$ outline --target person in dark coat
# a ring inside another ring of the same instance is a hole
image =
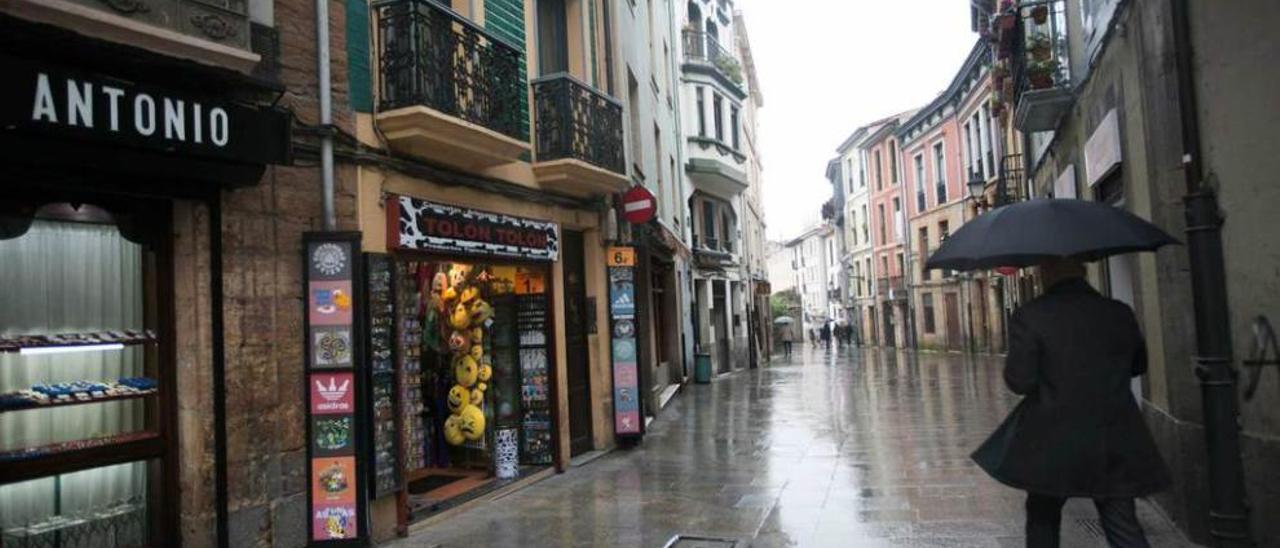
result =
[[[830,348],[831,342],[831,334],[832,336],[831,324],[828,322],[824,322],[821,328],[820,333],[820,338],[824,346],[825,347]]]
[[[1157,448],[1130,388],[1130,378],[1146,373],[1147,363],[1144,340],[1133,312],[1126,304],[1102,296],[1083,279],[1084,266],[1072,261],[1057,261],[1040,266],[1046,293],[1016,310],[1009,325],[1010,343],[1003,376],[1010,390],[1025,397],[971,458],[997,481],[1028,492],[1026,534],[1027,547],[1058,547],[1061,511],[1067,497],[1085,497],[1093,499],[1111,547],[1149,547],[1136,516],[1135,499],[1166,489],[1171,483],[1169,471]]]

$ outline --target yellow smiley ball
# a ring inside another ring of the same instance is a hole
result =
[[[474,386],[477,381],[478,375],[478,369],[477,362],[468,355],[464,355],[458,362],[454,369],[455,379],[459,385],[468,388]]]
[[[458,415],[451,415],[444,421],[444,435],[447,443],[455,446],[460,445],[465,441],[465,437],[461,430],[462,420]]]
[[[478,440],[483,436],[485,425],[485,417],[482,411],[478,407],[471,405],[466,405],[457,417],[459,420],[459,429],[464,437],[468,440],[474,441]]]
[[[491,379],[492,375],[492,366],[485,364],[481,365],[478,371],[478,377],[479,381],[487,382]]]
[[[470,324],[470,315],[466,307],[462,303],[458,303],[451,314],[449,319],[450,325],[453,329],[458,330],[466,329]]]
[[[470,391],[470,403],[475,406],[479,406],[483,403],[484,399],[484,392],[478,387]]]
[[[482,359],[484,354],[484,350],[482,346],[477,344],[470,347],[470,356],[478,362]]]
[[[472,397],[468,389],[460,385],[455,385],[449,391],[447,397],[447,405],[450,411],[455,414],[459,413],[463,406],[467,405]]]
[[[478,382],[476,386],[476,389],[482,391],[482,392],[487,390],[487,384],[484,382]]]
[[[471,330],[470,335],[471,341],[475,344],[479,344],[483,341],[484,337],[484,330],[480,327],[476,327]]]

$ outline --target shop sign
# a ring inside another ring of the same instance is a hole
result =
[[[360,518],[366,506],[365,491],[360,488],[363,480],[362,417],[360,390],[360,342],[354,319],[361,304],[353,287],[358,287],[360,270],[358,264],[360,233],[305,233],[304,278],[306,312],[303,338],[306,350],[306,401],[308,434],[309,524],[311,544],[359,544],[366,534]]]
[[[556,223],[434,203],[405,196],[394,196],[388,199],[387,216],[394,223],[390,228],[389,241],[393,247],[442,253],[543,261],[554,261],[558,259],[559,246],[558,227]]]
[[[635,266],[635,249],[631,247],[609,247],[607,258],[608,262],[607,266],[622,266],[631,267]]]
[[[44,135],[101,142],[147,149],[168,154],[174,153],[208,157],[239,163],[282,163],[287,161],[290,137],[290,121],[285,111],[253,107],[177,90],[0,54],[0,69],[6,77],[0,87],[0,132]]]
[[[1091,188],[1113,171],[1122,162],[1121,139],[1116,110],[1112,109],[1102,119],[1085,144],[1084,151],[1086,182]]]
[[[641,415],[635,316],[634,266],[634,250],[630,248],[611,248],[608,269],[612,344],[611,349],[614,397],[615,434],[622,436],[637,436],[643,434],[643,420]],[[619,250],[620,259],[629,255],[621,250],[630,251],[631,261],[615,260],[614,250]]]

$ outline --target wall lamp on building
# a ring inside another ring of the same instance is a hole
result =
[[[970,199],[974,201],[976,209],[980,212],[993,206],[986,198],[985,193],[986,181],[979,173],[972,172],[966,184]]]

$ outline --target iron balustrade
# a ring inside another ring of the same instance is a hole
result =
[[[532,82],[536,117],[535,139],[537,160],[543,162],[567,158],[580,160],[597,167],[625,175],[625,154],[623,126],[623,108],[621,102],[564,73],[540,78]]]
[[[1016,27],[1011,56],[1011,72],[1016,86],[1015,103],[1028,91],[1068,86],[1070,82],[1070,70],[1068,56],[1068,42],[1065,0],[1043,0],[1034,2],[1023,2],[1019,4],[1019,23]]]
[[[1025,187],[1025,179],[1023,175],[1022,154],[1008,154],[1001,159],[1000,169],[995,198],[995,205],[999,207],[1027,199],[1027,193]]]
[[[379,32],[378,43],[380,63],[380,109],[385,110],[421,105],[481,126],[519,140],[526,140],[521,115],[521,104],[524,88],[521,73],[522,53],[457,13],[433,0],[391,0],[375,4]]]
[[[684,57],[686,62],[712,65],[732,81],[738,84],[742,82],[741,66],[733,55],[727,50],[721,46],[716,36],[702,31],[692,30],[684,30],[682,34],[684,50]]]

